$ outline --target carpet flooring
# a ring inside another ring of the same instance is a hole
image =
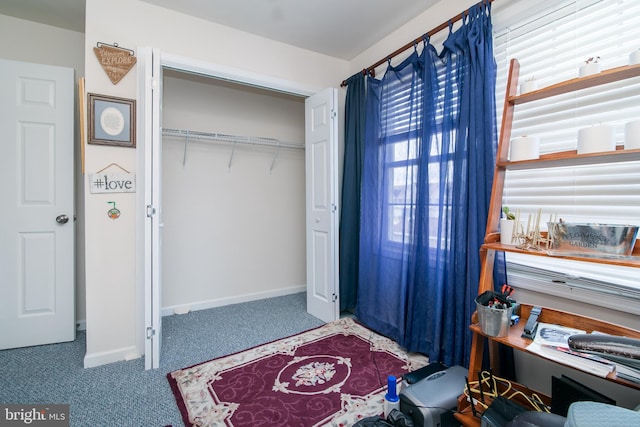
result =
[[[324,323],[306,312],[306,293],[301,293],[177,315],[163,317],[163,339],[160,369],[144,371],[144,359],[119,362],[88,369],[82,368],[86,349],[86,335],[81,331],[73,342],[0,351],[0,404],[70,404],[71,426],[130,427],[180,426],[184,425],[166,377],[167,373],[177,369],[236,352],[320,326]]]

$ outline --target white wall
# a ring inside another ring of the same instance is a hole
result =
[[[0,37],[3,42],[0,45],[0,57],[7,59],[74,68],[76,72],[76,77],[84,76],[84,34],[34,22],[20,19],[0,14]]]
[[[5,59],[74,68],[76,80],[84,75],[84,34],[3,15],[0,15],[0,57]],[[83,187],[81,178],[79,152],[77,149],[74,163],[76,178],[76,194],[75,207],[78,220],[75,222],[76,236],[76,321],[83,324],[86,317],[85,300],[84,245],[83,200]],[[76,129],[76,147],[79,143],[79,136]],[[76,125],[78,122],[78,111],[75,111]]]
[[[151,46],[172,54],[294,82],[309,87],[323,88],[338,85],[348,70],[348,62],[278,43],[134,0],[115,0],[108,2],[97,0],[86,0],[85,68],[87,92],[135,99],[137,93],[135,68],[116,85],[112,85],[91,51],[97,42],[117,43],[122,47],[134,49],[138,46]],[[94,366],[141,354],[140,341],[143,331],[138,323],[140,302],[135,300],[138,295],[136,280],[136,255],[135,194],[99,195],[85,192],[87,325],[87,352],[84,366]],[[128,148],[93,146],[86,146],[86,173],[92,173],[114,162],[132,172],[136,172],[136,150]],[[122,214],[118,220],[110,220],[106,215],[108,201],[115,201]]]
[[[235,302],[303,291],[305,287],[305,178],[304,151],[272,148],[185,138],[165,137],[163,141],[163,195],[162,300],[163,314],[170,314],[177,310],[209,308]],[[163,127],[233,135],[272,138],[304,146],[304,98],[187,74],[165,72],[163,80]]]
[[[421,36],[449,19],[459,14],[473,5],[478,3],[478,0],[464,0],[452,1],[442,0],[423,13],[417,16],[411,21],[365,51],[352,60],[349,65],[350,72],[345,75],[345,78],[377,62],[396,50],[400,47]],[[409,49],[391,60],[396,65],[409,55],[413,50]],[[376,69],[376,76],[382,76],[386,67],[386,63]]]

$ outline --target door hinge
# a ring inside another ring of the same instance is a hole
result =
[[[336,302],[338,298],[337,294],[333,293],[332,296],[332,302]]]
[[[337,117],[337,113],[335,109],[332,109],[330,113],[330,117],[333,119]]]
[[[156,330],[151,327],[147,327],[146,330],[146,339],[150,339],[155,336],[156,332]]]
[[[146,216],[150,218],[156,213],[156,209],[151,205],[147,205],[146,208]]]
[[[337,210],[337,206],[336,204],[332,204],[331,207],[331,212],[334,212],[334,214]]]

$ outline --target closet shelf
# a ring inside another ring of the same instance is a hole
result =
[[[304,144],[280,141],[280,140],[273,138],[259,137],[241,136],[224,134],[203,132],[199,131],[179,129],[163,128],[162,131],[163,136],[167,136],[179,138],[195,139],[244,144],[260,146],[266,146],[276,148],[283,148],[304,150]]]
[[[186,165],[187,153],[187,148],[189,140],[206,140],[233,144],[233,149],[230,155],[228,166],[230,172],[236,145],[239,144],[276,148],[269,170],[270,174],[272,172],[278,153],[281,148],[301,150],[305,149],[304,144],[286,142],[273,138],[258,137],[240,136],[180,129],[162,128],[162,135],[172,137],[184,139],[185,145],[184,144],[183,165]]]

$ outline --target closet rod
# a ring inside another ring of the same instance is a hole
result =
[[[423,41],[425,38],[430,37],[447,28],[452,24],[460,20],[468,15],[468,11],[472,6],[470,8],[461,13],[436,27],[424,34],[401,47],[372,65],[362,70],[362,74],[366,76],[368,74],[375,78],[375,69],[389,60],[410,48]],[[487,3],[491,3],[495,0],[483,0],[475,5],[480,6]],[[347,86],[346,79],[341,82],[341,87]]]
[[[162,128],[162,136],[168,136],[192,139],[214,140],[216,141],[236,143],[281,148],[297,149],[304,150],[304,144],[284,142],[274,138],[240,136],[216,133],[212,133],[197,131],[180,129]]]

